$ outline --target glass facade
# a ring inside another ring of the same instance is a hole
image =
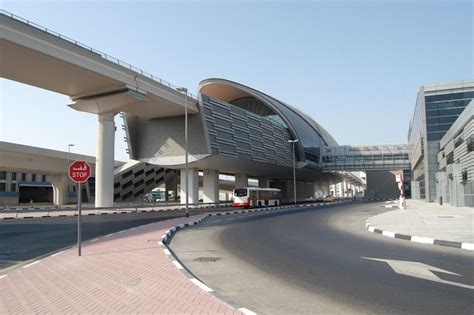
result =
[[[320,147],[328,145],[326,143],[313,127],[308,124],[301,116],[286,106],[268,97],[266,97],[272,105],[276,106],[283,116],[290,122],[291,126],[295,131],[300,144],[303,146],[304,152],[304,160],[310,161],[317,164],[320,164]],[[231,104],[241,108],[272,120],[277,123],[287,128],[288,127],[279,114],[274,111],[271,107],[254,97],[244,97],[228,102]],[[299,154],[298,150],[296,150],[296,155],[298,160],[302,160]]]
[[[426,115],[427,141],[439,141],[441,139],[474,97],[474,92],[465,92],[463,93],[455,93],[427,96],[425,97]]]
[[[231,104],[238,107],[256,114],[267,118],[285,127],[287,127],[284,122],[277,113],[276,113],[269,107],[259,100],[254,97],[244,97],[228,102]]]

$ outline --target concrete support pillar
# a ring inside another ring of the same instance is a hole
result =
[[[249,186],[248,185],[248,175],[239,173],[237,174],[235,174],[235,188],[240,188]]]
[[[198,169],[192,168],[188,168],[188,178],[189,200],[188,198],[189,204],[198,203],[199,199],[199,182]],[[181,168],[180,173],[180,204],[186,204],[186,170]]]
[[[324,196],[329,196],[330,194],[330,187],[327,185],[323,184],[322,186],[321,184],[322,191],[323,189]]]
[[[175,177],[165,182],[165,200],[168,201],[177,201],[177,178]],[[173,198],[170,199],[169,196],[169,192],[173,192]]]
[[[260,188],[270,188],[270,179],[266,178],[259,178],[258,180],[258,184]]]
[[[97,142],[96,171],[96,188],[95,207],[112,207],[114,203],[114,148],[115,132],[114,113],[103,113],[98,115]]]
[[[219,201],[219,172],[215,170],[204,170],[203,173],[203,202],[206,203],[218,203]]]
[[[54,205],[59,206],[66,205],[67,203],[67,195],[68,179],[68,175],[64,174],[58,174],[54,175],[48,175],[48,180],[49,180],[53,187],[53,201]]]

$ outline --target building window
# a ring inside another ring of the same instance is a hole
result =
[[[467,152],[473,152],[474,150],[474,135],[471,135],[466,141],[467,148]]]
[[[36,180],[36,174],[32,174],[32,181],[35,182]]]
[[[22,181],[26,181],[26,174],[24,173],[21,174],[21,179]]]
[[[0,174],[0,180],[6,180],[6,172],[5,171],[1,171]]]
[[[42,182],[46,182],[46,175],[42,175]]]
[[[6,187],[5,183],[0,183],[0,192],[4,192]]]
[[[16,192],[16,184],[15,183],[11,183],[11,192]]]
[[[462,144],[463,140],[462,136],[458,137],[457,139],[455,139],[454,143],[454,147],[456,148],[460,146]]]
[[[11,175],[11,180],[15,181],[17,177],[17,173],[16,172],[12,172]]]
[[[453,164],[454,162],[454,152],[450,152],[446,157],[446,162],[449,166],[449,164]]]
[[[468,180],[468,172],[467,170],[463,170],[462,173],[462,183],[466,183]]]

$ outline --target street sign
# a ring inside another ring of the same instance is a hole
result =
[[[91,175],[91,166],[85,161],[74,161],[74,162],[70,164],[68,174],[72,181],[76,183],[84,183]]]
[[[77,183],[77,198],[78,220],[78,226],[77,230],[78,234],[77,240],[78,246],[78,256],[81,256],[81,240],[82,238],[81,225],[82,209],[81,211],[82,195],[82,191],[81,184],[87,181],[91,175],[91,166],[85,161],[75,161],[70,164],[68,171],[69,176],[73,182]]]

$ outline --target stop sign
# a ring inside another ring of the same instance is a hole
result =
[[[74,161],[71,165],[70,163],[68,174],[72,181],[76,183],[84,183],[90,177],[91,173],[91,166],[85,161]]]

